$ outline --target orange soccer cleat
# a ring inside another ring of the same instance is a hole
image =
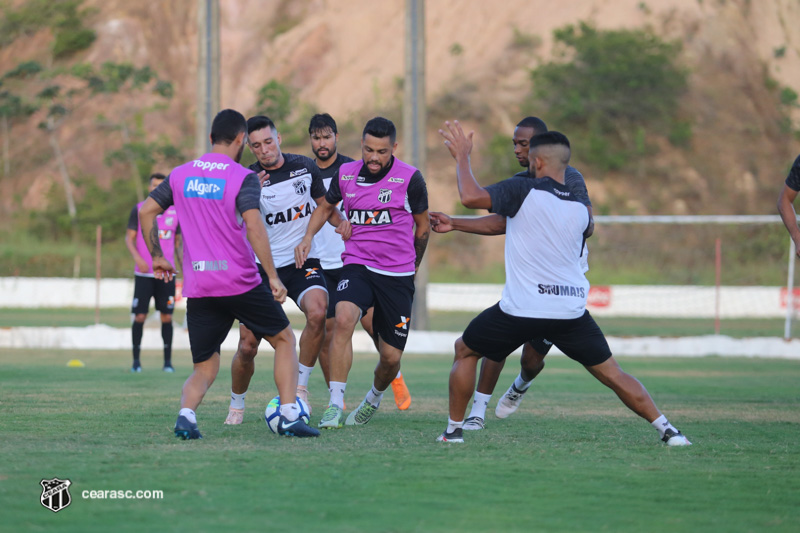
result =
[[[405,382],[401,373],[398,373],[398,375],[391,383],[391,387],[395,398],[395,402],[399,410],[407,410],[411,404],[411,397],[410,392]]]

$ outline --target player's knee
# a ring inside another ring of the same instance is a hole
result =
[[[172,314],[166,314],[162,313],[161,316],[161,322],[165,324],[170,323],[172,323]]]
[[[459,360],[474,354],[473,350],[472,350],[466,345],[460,336],[456,341],[454,346],[455,350],[455,359]]]
[[[144,323],[146,319],[147,315],[148,314],[136,314],[134,317],[134,322],[140,323]]]
[[[326,307],[324,305],[317,305],[309,306],[306,313],[307,327],[309,326],[320,329],[324,327],[326,320]]]
[[[259,342],[255,337],[248,337],[244,338],[240,338],[237,352],[239,356],[247,360],[253,359],[256,355],[258,350]]]
[[[341,305],[337,305],[335,318],[334,319],[334,328],[343,331],[350,331],[354,329],[358,319],[358,309],[355,305],[351,307],[345,306]]]

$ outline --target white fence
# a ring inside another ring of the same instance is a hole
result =
[[[592,287],[589,296],[589,310],[597,316],[659,317],[670,318],[715,318],[717,289],[713,287],[687,286],[644,286],[616,285]],[[133,295],[133,279],[102,279],[99,285],[92,279],[52,278],[17,278],[0,278],[0,307],[11,308],[94,308],[97,301],[100,308],[124,308],[130,306]],[[719,318],[777,318],[786,316],[787,289],[782,287],[720,287],[719,292]],[[428,287],[428,304],[432,311],[460,311],[479,312],[500,300],[502,285],[486,284],[449,284],[431,283]],[[286,302],[285,307],[287,314],[300,314],[293,302]],[[800,300],[800,289],[794,289],[795,310]],[[185,299],[178,301],[178,306],[185,306]]]

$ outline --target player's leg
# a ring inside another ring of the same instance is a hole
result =
[[[326,314],[324,338],[320,350],[318,359],[320,367],[322,371],[326,386],[330,387],[329,348],[335,324],[335,307],[329,297]],[[329,291],[335,291],[341,277],[341,268],[337,269],[324,269],[323,274]]]
[[[311,373],[315,365],[324,340],[328,298],[328,292],[322,288],[310,288],[300,296],[299,305],[306,318],[306,325],[301,335],[299,343],[299,367],[297,395],[310,406],[308,399],[308,384]]]
[[[413,276],[388,276],[368,271],[366,275],[375,297],[372,322],[373,334],[379,338],[379,361],[376,367],[372,386],[357,409],[350,413],[345,423],[349,425],[363,425],[370,421],[378,408],[384,392],[397,377],[400,370],[400,360],[408,338],[413,300],[415,290]]]
[[[526,320],[508,315],[501,310],[498,304],[485,310],[470,322],[463,335],[455,342],[455,356],[449,379],[449,416],[447,428],[436,440],[443,442],[463,442],[463,432],[464,416],[470,397],[474,390],[478,359],[484,356],[496,361],[502,361],[512,352],[525,341],[526,331]]]
[[[622,402],[631,410],[649,422],[657,429],[662,440],[671,446],[691,444],[659,411],[645,387],[633,376],[624,372],[612,355],[604,335],[587,310],[581,318],[565,321],[570,329],[560,332],[560,339],[553,342],[567,355],[582,364],[599,381],[613,390]]]
[[[193,439],[202,438],[197,425],[196,410],[218,374],[220,362],[220,347],[235,319],[225,304],[225,298],[188,298],[187,303],[187,322],[193,362],[193,371],[182,386],[181,407],[174,430],[177,437],[184,439]]]
[[[485,412],[491,399],[492,394],[503,368],[505,364],[505,360],[498,362],[482,358],[477,387],[473,399],[471,410],[464,422],[463,430],[482,430],[485,426]]]
[[[246,394],[255,369],[254,359],[257,354],[260,341],[253,332],[244,325],[240,323],[239,329],[240,339],[231,363],[231,400],[227,417],[224,424],[229,425],[237,425],[243,422]]]
[[[157,279],[155,293],[155,301],[156,309],[160,312],[164,359],[163,371],[171,373],[175,371],[171,363],[171,357],[173,337],[173,323],[172,318],[174,310],[175,298],[175,278],[165,283]]]
[[[134,287],[134,297],[132,302],[131,313],[133,314],[132,331],[132,355],[133,359],[131,371],[137,373],[142,371],[140,360],[141,343],[143,335],[144,324],[148,313],[150,299],[153,295],[156,279],[143,276],[134,276],[135,280]]]
[[[506,418],[517,410],[525,394],[530,387],[534,379],[544,367],[544,358],[552,346],[548,340],[540,338],[524,343],[522,356],[520,373],[497,403],[495,413],[498,418]]]
[[[403,376],[402,371],[398,371],[396,377],[391,381],[391,386],[397,408],[401,410],[407,410],[411,404],[411,395]],[[371,307],[364,315],[361,320],[361,324],[367,334],[373,339],[376,349],[380,353],[379,341],[380,342],[379,336],[375,334],[373,327],[373,321],[374,307]]]

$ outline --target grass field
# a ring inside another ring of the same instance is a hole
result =
[[[465,445],[434,443],[446,420],[449,357],[407,355],[402,368],[414,396],[411,410],[398,412],[389,393],[369,426],[327,431],[319,439],[295,440],[270,435],[263,421],[263,408],[275,393],[269,353],[259,356],[243,426],[222,426],[228,403],[230,353],[224,356],[221,374],[198,412],[203,441],[177,441],[172,434],[181,386],[190,369],[188,353],[175,353],[176,374],[157,371],[129,374],[128,352],[4,350],[0,358],[0,495],[3,531],[447,531],[722,531],[800,531],[800,458],[797,445],[800,425],[800,363],[794,361],[707,358],[697,359],[621,359],[622,366],[642,380],[667,415],[695,444],[682,450],[664,447],[651,427],[626,410],[612,393],[596,382],[581,367],[563,357],[552,357],[518,412],[507,420],[494,419],[491,402],[486,431],[467,434]],[[72,505],[56,515],[39,504],[41,478],[71,479]],[[349,408],[355,407],[369,386],[375,356],[356,357],[346,399]],[[83,490],[162,490],[164,500],[82,499]],[[311,377],[312,422],[317,423],[327,397],[319,370]],[[160,353],[143,353],[144,368],[159,368]],[[502,392],[516,372],[510,361],[497,388]],[[86,368],[67,368],[68,359],[83,359]]]
[[[714,319],[676,319],[625,317],[597,317],[596,319],[606,335],[615,336],[681,336],[710,335],[714,333]],[[45,326],[68,327],[79,327],[95,324],[95,314],[93,309],[77,308],[72,309],[56,308],[0,308],[0,327],[14,327],[23,326],[40,327]],[[721,321],[720,334],[738,338],[767,336],[772,337],[782,337],[784,333],[784,318],[771,318],[769,319],[726,319]],[[430,311],[430,329],[436,331],[463,331],[472,318],[476,316],[478,312],[442,312]],[[117,308],[100,309],[100,322],[115,327],[130,327],[131,319],[129,309]],[[304,316],[291,315],[290,319],[295,329],[302,329],[304,322]],[[178,323],[185,323],[185,310],[177,309],[174,318]],[[149,318],[154,319],[152,313]]]

